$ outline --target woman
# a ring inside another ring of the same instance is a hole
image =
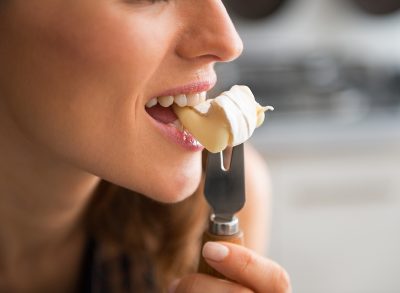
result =
[[[194,272],[198,240],[203,229],[206,210],[201,195],[193,195],[201,179],[201,148],[194,138],[169,124],[171,112],[159,107],[149,111],[145,106],[153,97],[204,92],[212,88],[216,81],[214,63],[232,61],[241,54],[242,44],[221,2],[214,0],[181,0],[159,1],[135,0],[0,0],[0,275],[0,292],[160,292],[169,287],[171,292],[287,292],[289,286],[286,275],[279,266],[246,248],[229,244],[207,243],[202,253],[211,265],[233,281],[228,282]],[[262,197],[251,197],[243,214],[244,228],[251,227],[251,208],[257,205]],[[255,194],[259,188],[255,179],[250,185],[249,194]],[[256,247],[253,240],[249,229],[250,246]]]

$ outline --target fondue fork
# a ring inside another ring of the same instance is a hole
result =
[[[243,234],[239,227],[239,220],[235,214],[245,205],[244,151],[243,144],[233,147],[229,147],[222,152],[218,153],[208,153],[206,165],[204,193],[207,201],[211,208],[212,212],[210,216],[208,229],[203,235],[203,244],[208,241],[224,241],[243,245]],[[223,278],[225,277],[209,266],[201,255],[198,272],[204,273],[218,277]]]

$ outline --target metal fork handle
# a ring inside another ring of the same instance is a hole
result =
[[[225,236],[231,236],[237,234],[239,231],[239,221],[237,217],[238,216],[233,216],[230,220],[216,216],[215,214],[210,215],[208,231],[212,234],[214,235]]]

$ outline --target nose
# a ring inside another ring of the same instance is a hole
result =
[[[222,62],[227,62],[236,59],[243,52],[243,44],[221,0],[191,0],[180,2],[185,6],[180,15],[182,22],[182,35],[177,46],[177,52],[179,56],[188,59],[197,59],[202,58]]]

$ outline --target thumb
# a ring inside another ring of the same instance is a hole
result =
[[[287,273],[283,268],[273,261],[263,257],[242,246],[225,242],[206,242],[202,251],[203,256],[209,265],[228,278],[257,292],[274,293],[287,293],[291,292],[289,278]]]

